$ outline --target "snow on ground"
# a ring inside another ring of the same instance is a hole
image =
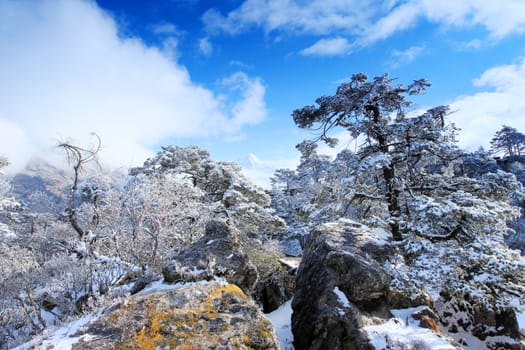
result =
[[[12,350],[46,349],[61,350],[67,350],[71,349],[72,345],[78,342],[82,339],[86,341],[92,337],[88,335],[83,335],[79,337],[73,337],[80,327],[84,326],[96,317],[96,314],[89,314],[66,325],[45,336],[37,338],[27,343],[20,345]]]
[[[364,327],[373,346],[377,349],[384,349],[391,348],[396,344],[408,344],[415,347],[419,345],[426,345],[428,349],[437,350],[453,350],[457,348],[452,345],[443,337],[425,328],[417,327],[418,322],[411,317],[412,314],[420,310],[425,307],[412,308],[399,310],[390,310],[395,317],[390,319],[385,324]]]
[[[390,243],[390,241],[391,233],[387,232],[385,229],[378,227],[371,229],[371,233],[370,234],[371,238],[373,238],[376,245],[385,245]]]
[[[292,300],[289,300],[278,308],[278,309],[270,313],[266,314],[266,316],[270,321],[275,329],[280,342],[280,350],[293,350],[293,336],[291,326],[292,305]]]

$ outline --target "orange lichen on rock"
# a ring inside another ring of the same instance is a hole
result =
[[[271,324],[246,294],[238,286],[219,282],[195,284],[173,290],[132,297],[127,303],[100,317],[87,332],[95,338],[82,344],[82,349],[148,350],[163,349],[196,350],[212,348],[247,349],[278,349],[278,344]],[[100,337],[95,337],[98,332]]]

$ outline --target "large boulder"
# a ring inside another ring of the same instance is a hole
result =
[[[306,243],[302,261],[297,274],[296,293],[293,300],[292,329],[294,336],[295,349],[371,349],[366,333],[362,329],[361,315],[371,313],[387,313],[388,297],[390,277],[376,260],[372,256],[379,258],[388,253],[389,245],[378,237],[373,237],[374,233],[364,226],[352,221],[346,220],[317,226],[310,234]]]
[[[211,280],[217,276],[225,278],[229,282],[235,284],[261,304],[266,312],[272,311],[291,298],[295,289],[295,276],[278,262],[283,256],[256,239],[249,237],[223,221],[213,220],[206,225],[205,234],[202,238],[175,255],[169,265],[162,270],[165,281],[173,283],[206,280]]]
[[[105,310],[101,316],[79,330],[75,335],[80,341],[73,345],[72,349],[94,350],[111,349],[259,349],[278,349],[279,347],[272,325],[253,302],[236,285],[213,281],[196,283],[170,290],[145,290],[131,297],[124,302],[115,305]]]

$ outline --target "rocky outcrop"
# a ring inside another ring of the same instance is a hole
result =
[[[220,221],[212,221],[207,224],[206,229],[205,236],[194,244],[192,244],[176,255],[168,266],[163,269],[163,275],[166,282],[186,282],[212,279],[214,275],[226,278],[229,282],[237,285],[244,290],[252,290],[258,277],[257,271],[254,265],[250,263],[249,258],[242,250],[238,232],[231,227]]]
[[[424,328],[428,337],[437,336],[428,342],[438,341],[449,350],[459,344],[488,349],[524,349],[515,310],[498,306],[496,298],[491,303],[486,300],[479,300],[470,295],[462,293],[460,289],[446,289],[444,285],[438,286],[442,291],[436,301],[428,293],[424,285],[419,283],[417,288],[410,284],[404,284],[394,272],[397,267],[404,273],[417,265],[402,265],[398,261],[414,261],[414,252],[403,251],[401,245],[390,244],[386,231],[370,228],[348,220],[341,220],[334,223],[323,224],[312,230],[306,243],[302,261],[297,273],[297,290],[293,302],[292,327],[295,350],[312,349],[372,349],[371,341],[375,346],[382,336],[394,339],[397,333],[389,327],[398,323],[405,326]],[[396,340],[400,346],[412,347],[408,340]],[[432,266],[422,272],[433,273]],[[386,323],[390,325],[384,329],[380,328]],[[426,345],[424,337],[421,344]]]
[[[163,269],[163,275],[166,282],[185,282],[205,280],[211,280],[216,276],[225,278],[229,282],[237,285],[245,292],[253,297],[256,301],[262,305],[265,312],[272,311],[292,297],[295,287],[295,276],[279,263],[281,255],[267,248],[259,241],[248,237],[222,221],[212,220],[206,226],[205,234],[202,238],[174,256],[170,264]]]
[[[362,315],[370,313],[385,313],[388,302],[387,298],[390,281],[390,277],[373,257],[382,258],[390,248],[386,243],[370,237],[372,233],[366,227],[351,221],[340,221],[319,226],[313,230],[307,240],[297,278],[297,289],[293,302],[292,326],[295,348],[299,350],[304,349],[371,349],[367,336],[362,330]]]
[[[442,291],[440,298],[436,302],[436,307],[441,321],[448,333],[452,335],[459,334],[466,332],[471,334],[480,340],[490,349],[525,350],[525,344],[522,339],[516,313],[512,308],[502,308],[495,305],[491,307],[480,303],[465,295],[462,295],[459,291],[450,294]]]
[[[210,282],[202,282],[167,291],[146,290],[123,302],[106,309],[100,317],[80,329],[75,336],[81,340],[73,345],[72,349],[94,350],[111,349],[262,349],[278,349],[278,344],[271,324],[248,297],[235,285],[214,281]]]

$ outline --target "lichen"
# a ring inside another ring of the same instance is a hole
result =
[[[201,295],[197,295],[197,300],[192,300],[187,307],[179,308],[170,306],[166,298],[161,298],[157,295],[152,295],[121,308],[107,318],[122,323],[132,318],[132,309],[139,310],[141,320],[135,330],[127,330],[131,333],[113,348],[119,350],[151,350],[168,348],[181,350],[186,349],[196,350],[222,346],[233,349],[269,349],[275,347],[272,325],[259,315],[250,321],[246,319],[245,311],[252,315],[250,307],[254,308],[249,299],[239,287],[231,284],[218,284]],[[249,322],[239,325],[234,322],[236,317]]]

